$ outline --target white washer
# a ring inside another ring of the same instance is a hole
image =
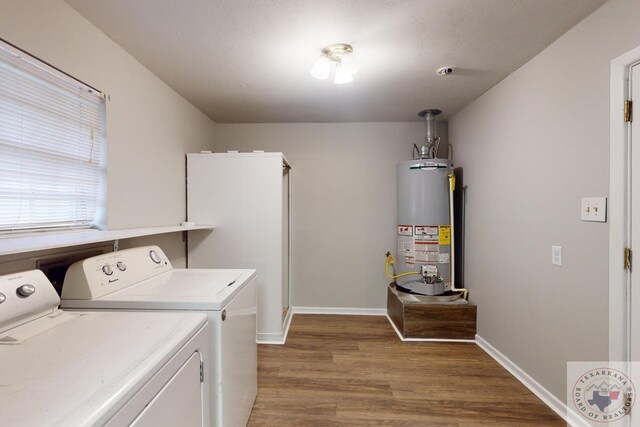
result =
[[[138,427],[155,426],[201,426],[209,422],[208,385],[200,381],[206,376],[210,345],[210,327],[204,315],[193,313],[104,313],[68,312],[58,309],[60,300],[52,285],[40,270],[0,276],[0,385],[0,424],[8,426],[117,426],[130,425]],[[205,371],[201,374],[203,360]]]
[[[146,246],[114,252],[86,259],[73,264],[66,273],[62,294],[62,307],[66,309],[200,311],[206,313],[212,328],[212,416],[212,425],[216,427],[243,427],[247,424],[257,392],[256,298],[256,270],[174,269],[163,251],[158,246]]]

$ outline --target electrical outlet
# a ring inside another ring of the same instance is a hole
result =
[[[594,197],[592,198],[582,198],[581,211],[581,221],[598,222],[606,222],[607,206],[607,197]]]
[[[562,247],[560,246],[552,246],[552,264],[554,265],[561,266],[562,264]]]

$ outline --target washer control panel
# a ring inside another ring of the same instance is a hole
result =
[[[70,266],[65,276],[62,293],[62,299],[95,299],[140,282],[165,272],[172,270],[172,266],[168,258],[159,246],[143,246],[100,255],[76,262]]]
[[[156,250],[152,249],[149,252],[149,256],[152,261],[156,264],[161,264],[162,260],[162,259]]]
[[[101,269],[102,269],[102,271],[105,275],[109,276],[113,274],[113,272],[112,268],[110,264],[104,264]]]
[[[25,284],[20,286],[16,289],[16,292],[18,296],[26,298],[30,296],[34,293],[36,289],[33,285],[29,284]]]
[[[31,270],[23,272],[0,276],[0,333],[19,325],[51,313],[56,310],[60,300],[53,286],[41,270]]]

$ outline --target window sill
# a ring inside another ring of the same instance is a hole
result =
[[[154,235],[184,231],[203,230],[214,230],[216,227],[209,225],[188,225],[186,226],[178,225],[176,226],[167,226],[113,230],[97,230],[93,229],[89,230],[65,231],[49,231],[19,235],[7,235],[0,238],[0,256],[81,245]]]

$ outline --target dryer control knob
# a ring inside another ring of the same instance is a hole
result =
[[[5,303],[6,297],[4,294],[0,293],[0,303],[1,305],[4,301]]]
[[[27,297],[33,294],[36,290],[34,286],[29,284],[26,284],[21,286],[16,290],[18,295],[22,297]]]
[[[109,276],[113,274],[113,271],[110,265],[108,264],[104,264],[106,265],[102,266],[102,271],[105,275]]]
[[[160,264],[162,260],[161,259],[157,252],[154,250],[150,250],[149,253],[149,255],[152,261],[157,264]]]
[[[122,262],[120,261],[116,263],[117,268],[121,271],[125,271],[127,268],[127,266]]]

